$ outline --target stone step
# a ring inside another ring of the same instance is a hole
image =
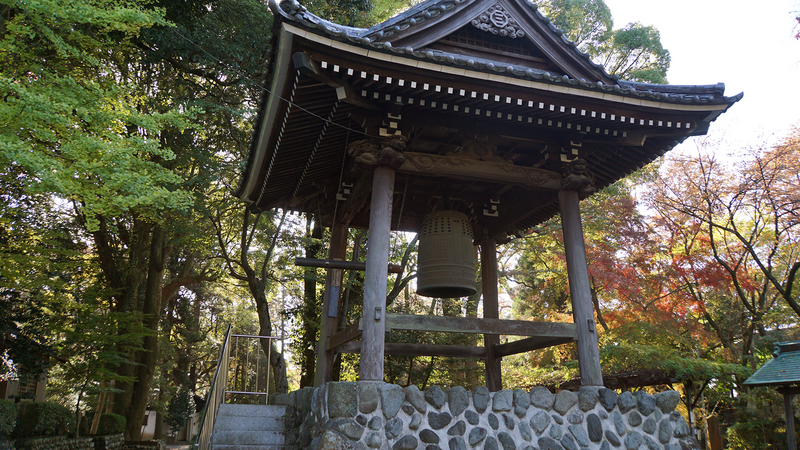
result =
[[[212,436],[212,443],[215,449],[220,445],[255,446],[263,446],[267,445],[280,446],[284,445],[285,441],[285,432],[279,431],[254,431],[256,432],[237,430],[215,430]]]
[[[232,430],[259,431],[285,431],[285,420],[281,417],[247,416],[218,416],[215,423],[215,431]]]
[[[284,416],[287,412],[287,406],[265,405],[251,405],[229,404],[222,404],[219,408],[218,417],[223,416],[254,417],[268,417],[279,418]]]
[[[284,445],[220,445],[214,444],[212,446],[212,450],[285,450]]]

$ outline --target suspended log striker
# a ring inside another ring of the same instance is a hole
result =
[[[345,259],[348,228],[370,228],[362,322],[337,329],[343,269],[328,269],[316,370],[318,384],[331,380],[332,359],[337,352],[361,352],[360,379],[382,381],[384,354],[442,355],[481,358],[485,361],[489,389],[501,389],[500,358],[507,355],[577,340],[582,385],[603,385],[578,201],[646,165],[690,136],[705,135],[711,122],[743,96],[725,97],[723,85],[655,85],[622,81],[591,61],[529,2],[513,0],[428,0],[370,29],[352,28],[324,21],[293,0],[270,1],[274,24],[269,70],[250,154],[236,195],[256,209],[280,208],[312,214],[333,232],[328,260]],[[389,230],[419,232],[423,217],[435,210],[443,198],[468,217],[482,260],[484,319],[391,315],[386,310]],[[561,213],[574,315],[574,324],[508,321],[498,319],[496,245],[556,215]],[[461,347],[384,343],[386,328],[483,333],[484,347]],[[499,335],[522,335],[520,340],[500,345]]]

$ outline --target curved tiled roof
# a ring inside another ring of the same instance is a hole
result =
[[[391,19],[367,29],[340,25],[316,16],[295,0],[270,0],[270,7],[277,18],[296,23],[332,39],[375,50],[434,62],[439,64],[504,75],[552,84],[558,84],[630,97],[682,104],[732,104],[743,98],[743,93],[730,97],[724,96],[724,84],[710,85],[659,85],[624,81],[606,73],[602,66],[591,61],[590,56],[583,52],[540,12],[535,5],[526,0],[526,4],[534,11],[537,19],[547,23],[549,29],[560,37],[564,44],[572,48],[574,52],[606,76],[616,80],[616,85],[571,78],[567,75],[553,75],[547,71],[432,49],[416,49],[408,47],[395,47],[386,39],[396,33],[421,24],[468,0],[430,0],[419,4]]]
[[[773,359],[768,361],[742,384],[752,386],[763,386],[794,385],[800,384],[800,341],[775,343],[775,349],[773,353]]]

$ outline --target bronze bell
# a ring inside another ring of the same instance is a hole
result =
[[[417,294],[427,297],[444,298],[465,297],[476,293],[476,278],[475,255],[473,243],[473,232],[467,215],[454,210],[442,210],[424,216],[420,233],[418,259]]]

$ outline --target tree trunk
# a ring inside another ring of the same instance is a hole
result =
[[[136,372],[137,378],[133,386],[133,390],[130,409],[127,415],[126,435],[129,440],[141,440],[141,425],[149,400],[150,389],[157,360],[158,340],[158,328],[160,316],[161,297],[164,269],[164,254],[165,230],[160,226],[156,226],[153,230],[150,246],[150,253],[142,312],[143,312],[143,324],[146,335],[143,339],[143,348],[139,353],[138,364]]]
[[[300,382],[300,388],[314,385],[316,362],[316,354],[315,350],[321,317],[321,306],[317,294],[317,269],[308,267],[304,269],[304,301],[301,318],[302,322],[302,338],[301,342],[303,355]],[[322,228],[319,220],[314,220],[313,231],[311,227],[311,217],[307,217],[306,233],[313,239],[306,246],[306,258],[316,258],[321,248]]]
[[[146,275],[145,269],[153,224],[134,219],[131,235],[129,260],[123,264],[124,256],[116,255],[108,243],[108,232],[103,219],[99,231],[93,234],[104,276],[112,288],[118,291],[114,296],[116,312],[132,317],[132,313],[140,311],[138,301]],[[139,324],[122,322],[117,332],[121,338],[118,350],[120,354],[129,356],[127,361],[113,368],[116,374],[127,379],[117,379],[114,385],[116,392],[108,395],[113,403],[113,413],[124,416],[130,421],[129,414],[134,391],[134,378],[136,374],[136,351],[130,349],[131,342],[123,337],[130,333],[132,328],[136,328]]]
[[[288,393],[288,382],[286,368],[286,364],[282,353],[279,352],[276,345],[269,339],[260,340],[263,351],[270,356],[270,363],[272,367],[272,371],[275,381],[275,392],[282,394]],[[264,336],[272,336],[272,329],[269,308],[269,304],[266,297],[264,282],[251,278],[249,285],[251,293],[256,302],[256,308],[259,320],[259,335]]]

